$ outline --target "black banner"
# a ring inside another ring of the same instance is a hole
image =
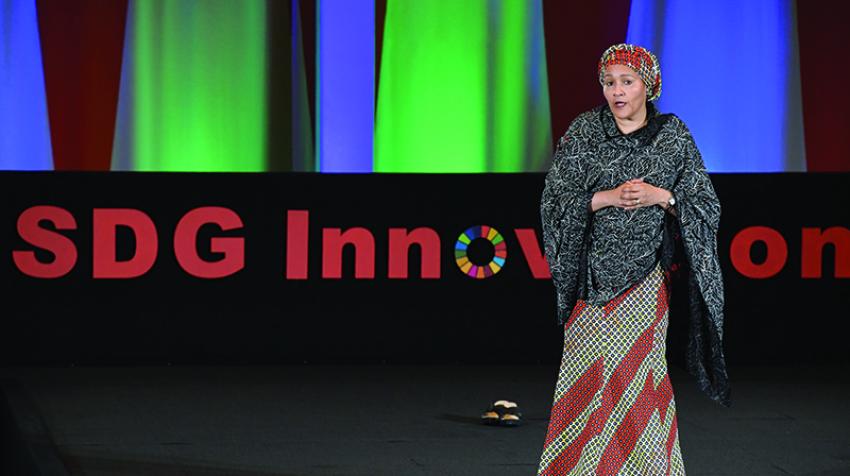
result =
[[[0,269],[5,301],[0,338],[0,362],[7,364],[72,363],[492,362],[556,362],[560,357],[563,331],[555,326],[554,291],[541,253],[539,211],[543,174],[379,174],[357,175],[302,174],[52,173],[0,173],[2,184]],[[845,345],[850,291],[850,174],[719,174],[712,177],[723,207],[719,247],[726,289],[726,347],[729,363],[850,361]],[[685,315],[672,313],[668,354],[674,364],[682,360]]]

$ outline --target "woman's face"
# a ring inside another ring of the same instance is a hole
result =
[[[627,66],[617,64],[606,67],[603,79],[603,93],[614,116],[619,119],[635,119],[637,114],[646,108],[646,87],[641,79],[634,70]]]

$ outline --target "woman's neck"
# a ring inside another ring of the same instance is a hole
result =
[[[646,105],[640,109],[631,117],[621,119],[614,116],[615,123],[620,131],[625,135],[635,131],[645,126],[648,122],[648,113]]]

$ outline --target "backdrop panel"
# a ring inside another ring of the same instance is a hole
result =
[[[562,330],[555,326],[554,290],[540,255],[539,204],[543,174],[219,174],[2,172],[0,274],[5,292],[0,334],[0,364],[74,363],[483,362],[556,362],[561,354]],[[830,359],[849,360],[845,344],[850,284],[850,174],[720,174],[712,177],[724,208],[719,243],[727,294],[726,350],[730,363],[812,362]],[[683,314],[672,314],[668,353],[674,363],[682,361]],[[474,264],[494,263],[478,273],[464,259]]]

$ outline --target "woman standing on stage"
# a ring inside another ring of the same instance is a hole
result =
[[[556,288],[558,324],[565,326],[564,352],[538,475],[684,475],[674,400],[665,357],[669,295],[669,272],[673,261],[674,237],[680,235],[688,265],[689,333],[687,364],[702,390],[718,403],[729,406],[729,388],[722,348],[723,288],[715,241],[721,208],[695,143],[684,122],[673,114],[660,114],[653,103],[661,94],[660,66],[655,55],[640,46],[619,43],[606,50],[598,63],[598,76],[607,103],[576,117],[559,141],[551,169],[547,175],[541,205],[545,253]]]

